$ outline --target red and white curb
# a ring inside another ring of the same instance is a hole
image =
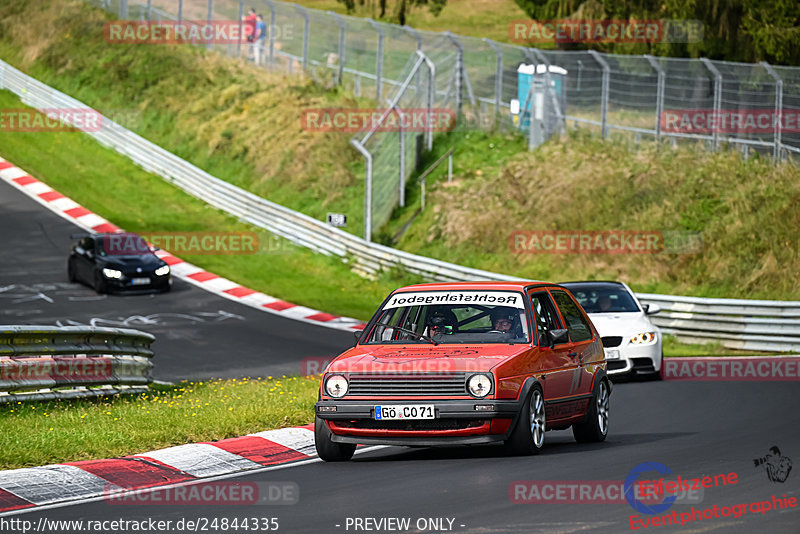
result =
[[[272,430],[214,442],[187,444],[120,458],[84,461],[4,471],[0,471],[0,515],[73,501],[83,501],[101,498],[114,498],[119,492],[185,484],[201,480],[287,464],[296,463],[316,458],[312,425]]]
[[[166,251],[160,250],[155,253],[170,266],[173,275],[219,296],[268,312],[303,322],[342,330],[353,331],[365,328],[363,322],[356,319],[339,316],[287,302],[243,286],[184,261]],[[24,193],[55,213],[89,232],[98,233],[120,232],[122,229],[63,195],[4,159],[0,157],[0,178]]]

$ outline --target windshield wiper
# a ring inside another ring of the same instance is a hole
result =
[[[388,325],[377,325],[385,328],[389,328],[397,330],[416,336],[421,339],[428,341],[436,346],[438,343],[428,336],[415,332],[415,331],[396,326]]]

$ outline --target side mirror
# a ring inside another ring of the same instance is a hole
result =
[[[566,329],[555,329],[547,331],[547,335],[549,339],[549,345],[552,349],[556,344],[566,343],[569,341],[568,330]]]
[[[653,315],[658,313],[662,310],[658,304],[644,304],[643,306],[645,314],[648,315]]]
[[[85,253],[86,257],[93,259],[94,257],[94,252],[91,250],[86,250]]]
[[[356,330],[355,332],[354,330],[354,335],[356,344],[358,344],[358,342],[363,332],[363,330]]]

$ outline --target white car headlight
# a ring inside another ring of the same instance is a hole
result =
[[[170,268],[167,264],[155,270],[155,275],[160,276],[164,276],[170,273]]]
[[[103,268],[103,273],[107,278],[118,279],[122,277],[122,272],[118,270]]]
[[[644,332],[630,338],[630,343],[636,345],[651,344],[655,342],[657,338],[656,332]]]
[[[472,396],[483,398],[488,395],[492,388],[492,376],[485,374],[475,374],[468,379],[467,386],[468,390]]]
[[[349,385],[345,377],[341,375],[333,375],[328,377],[325,383],[325,389],[329,396],[336,398],[341,398],[347,393]]]

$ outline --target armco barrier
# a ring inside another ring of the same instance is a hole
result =
[[[0,326],[0,403],[24,400],[43,400],[97,396],[123,392],[144,392],[152,381],[151,375],[153,351],[149,347],[156,337],[144,332],[128,329],[84,327]]]
[[[397,267],[430,280],[443,281],[487,280],[521,280],[521,278],[465,267],[405,252],[370,242],[250,193],[215,177],[104,117],[100,130],[85,132],[103,144],[127,156],[141,167],[162,177],[188,193],[230,214],[300,245],[319,252],[354,259],[353,270],[367,274]],[[732,300],[645,294],[640,296],[644,302],[658,303],[665,311],[654,321],[666,331],[688,341],[721,341],[726,347],[758,350],[800,351],[800,336],[796,333],[800,325],[800,302]],[[38,81],[0,60],[0,86],[18,95],[24,103],[38,109],[54,108],[89,109],[86,105]]]

